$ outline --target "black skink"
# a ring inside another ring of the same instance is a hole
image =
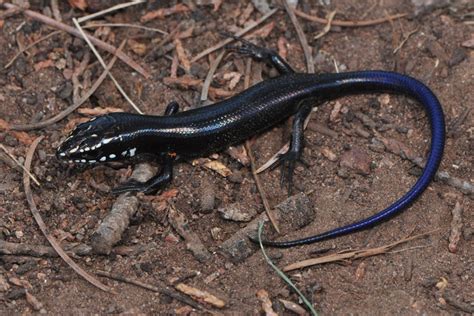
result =
[[[269,128],[294,115],[293,131],[289,151],[281,156],[279,161],[286,170],[285,175],[290,186],[295,162],[300,159],[303,146],[303,122],[315,104],[320,104],[325,101],[352,94],[383,92],[403,94],[412,97],[423,106],[431,125],[431,145],[428,159],[422,174],[413,187],[401,198],[385,209],[366,219],[314,236],[298,240],[283,242],[264,241],[267,246],[287,247],[315,242],[339,236],[370,227],[393,216],[406,208],[426,189],[436,172],[442,157],[445,138],[445,127],[443,111],[439,102],[431,90],[418,80],[398,73],[382,71],[361,71],[332,74],[310,74],[296,73],[273,51],[246,43],[238,50],[255,58],[271,62],[280,72],[280,76],[263,81],[228,99],[208,106],[183,112],[178,112],[178,105],[174,102],[169,105],[164,116],[155,116],[124,113],[115,113],[97,117],[88,122],[80,124],[62,144],[57,151],[57,158],[78,163],[96,163],[108,161],[124,160],[139,154],[155,154],[163,163],[162,171],[146,183],[130,182],[116,189],[115,192],[134,191],[153,192],[172,180],[172,162],[176,156],[183,157],[201,156],[222,150],[231,145],[239,143]]]

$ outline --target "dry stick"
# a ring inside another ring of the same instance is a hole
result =
[[[230,43],[236,40],[233,38],[228,38],[224,40],[200,53],[193,58],[191,59],[191,63],[195,62],[200,59],[209,54],[223,47],[229,43]],[[262,23],[276,12],[277,12],[277,9],[273,9],[264,15],[257,21],[248,25],[248,26],[243,29],[235,34],[235,37],[240,37],[242,36]]]
[[[322,37],[330,31],[332,23],[337,11],[335,10],[331,12],[330,12],[328,16],[328,22],[321,32],[317,34],[314,38],[315,40],[320,38]]]
[[[53,36],[62,32],[63,31],[57,30],[59,31],[54,31],[43,37],[35,41],[19,51],[4,67],[5,69],[9,68],[20,55],[44,40],[48,39]]]
[[[23,181],[25,193],[31,212],[40,229],[48,241],[62,259],[77,273],[93,285],[102,290],[108,292],[113,292],[113,290],[85,271],[79,266],[66,254],[57,241],[50,233],[43,220],[33,198],[33,195],[30,184],[30,178],[25,171],[23,177]],[[40,136],[33,141],[27,153],[25,161],[25,169],[29,171],[31,169],[32,159],[36,148],[39,143],[44,137]]]
[[[413,30],[414,31],[409,32],[398,46],[394,49],[392,53],[395,54],[399,51],[408,40],[411,36],[418,32],[419,28],[418,27]]]
[[[168,35],[169,33],[160,29],[156,28],[153,28],[140,25],[124,23],[92,23],[82,27],[84,29],[102,27],[116,27],[135,28],[140,29],[142,30],[156,32],[164,35]]]
[[[17,165],[21,167],[26,174],[39,186],[41,186],[39,182],[34,175],[21,164],[9,151],[5,148],[3,144],[0,144],[0,148],[7,154],[9,158],[13,160]]]
[[[392,20],[397,19],[404,17],[408,15],[408,13],[403,13],[401,14],[397,14],[378,19],[362,21],[349,21],[333,20],[331,24],[334,26],[351,27],[360,27],[371,26],[388,22]],[[294,8],[294,13],[300,17],[317,23],[324,24],[328,24],[328,19],[314,16],[305,13]]]
[[[262,203],[263,203],[266,214],[275,230],[277,232],[280,234],[280,229],[276,220],[274,217],[264,190],[256,170],[255,157],[254,159],[253,153],[251,149],[251,145],[249,139],[245,143],[245,148],[247,152],[250,162],[251,170],[258,190],[262,199]],[[250,76],[252,60],[248,59],[246,66],[246,70],[244,82],[244,88],[247,89],[250,85]]]
[[[51,125],[61,120],[77,109],[79,107],[93,94],[102,83],[107,76],[108,71],[110,71],[117,59],[117,54],[114,54],[113,58],[112,58],[107,67],[91,88],[88,91],[85,95],[80,98],[80,100],[67,108],[56,115],[50,118],[40,122],[31,124],[23,124],[11,125],[10,129],[14,130],[18,130],[25,131],[43,128],[47,126]],[[117,52],[121,50],[125,44],[124,40],[117,50]]]
[[[104,69],[107,70],[107,66],[101,56],[95,48],[80,25],[76,18],[73,18],[73,22],[74,24],[83,36],[83,38],[86,42]],[[144,114],[141,110],[129,97],[112,74],[111,72],[107,71],[107,73],[111,80],[112,80],[116,87],[122,95],[127,101],[139,114]]]
[[[119,51],[113,46],[94,37],[88,34],[87,35],[88,39],[95,45],[100,48],[107,51],[112,54],[117,54],[117,57],[146,78],[150,77],[148,71],[134,61],[128,56],[124,52]],[[57,21],[37,12],[30,10],[23,10],[22,12],[27,16],[33,19],[41,22],[57,29],[64,31],[82,39],[83,37],[79,30],[75,29],[75,28],[65,24]],[[21,9],[13,4],[8,3],[4,3],[0,5],[8,9],[16,8]]]
[[[41,257],[58,257],[58,253],[54,249],[53,247],[49,246],[34,244],[5,242],[7,241],[0,240],[0,255],[24,256]],[[72,245],[70,244],[65,246],[65,251],[70,254],[74,256],[84,256],[92,254],[92,249],[89,245],[82,244]]]
[[[146,0],[136,0],[126,3],[122,3],[103,10],[77,19],[79,23],[96,18],[97,17],[104,15],[117,10],[123,9],[128,7],[146,2]]]
[[[223,50],[211,64],[207,75],[202,88],[200,101],[203,102],[207,100],[208,99],[208,95],[209,89],[211,83],[218,66],[220,63],[225,53],[225,50]]]
[[[355,259],[366,257],[374,256],[386,253],[390,250],[399,245],[406,242],[426,236],[441,229],[437,229],[432,231],[405,238],[387,245],[379,247],[365,249],[333,254],[317,258],[314,258],[301,261],[285,266],[282,270],[286,272],[311,266],[324,263],[343,261]]]
[[[119,281],[135,285],[142,288],[168,296],[190,306],[199,310],[206,310],[202,306],[198,304],[194,301],[167,287],[166,285],[159,287],[144,283],[140,281],[131,279],[115,274],[110,273],[105,271],[96,271],[97,275],[113,279]]]
[[[311,50],[309,46],[305,35],[295,15],[295,10],[291,8],[287,2],[287,0],[282,0],[284,6],[286,11],[292,22],[296,31],[298,38],[303,49],[307,65],[307,72],[310,73],[315,73],[313,58]]]

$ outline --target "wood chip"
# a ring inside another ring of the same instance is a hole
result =
[[[190,286],[183,283],[180,283],[175,286],[177,290],[178,290],[198,300],[198,301],[207,303],[218,308],[222,308],[225,307],[226,302],[220,299],[208,292]]]
[[[42,309],[43,308],[43,304],[34,296],[27,291],[26,292],[26,301],[30,304],[33,309],[33,310],[38,311]]]
[[[449,244],[448,248],[451,253],[456,253],[457,251],[457,247],[461,237],[462,233],[463,221],[462,216],[463,208],[459,202],[456,202],[455,206],[452,211],[451,231],[450,233],[449,240]]]
[[[256,294],[256,295],[258,299],[261,303],[262,308],[265,313],[266,316],[278,316],[278,314],[274,311],[272,307],[272,303],[269,297],[269,295],[267,291],[263,289],[260,289]]]
[[[282,299],[279,299],[279,301],[283,304],[285,308],[300,316],[304,316],[309,315],[307,311],[302,307],[294,302]]]
[[[212,160],[207,162],[202,165],[208,169],[212,170],[224,177],[226,177],[232,174],[232,171],[222,163],[216,160]]]
[[[39,71],[39,70],[47,68],[52,67],[55,65],[53,61],[49,59],[47,60],[41,61],[35,64],[34,67],[35,71]]]
[[[327,147],[323,147],[322,149],[321,147],[321,153],[324,157],[333,162],[337,160],[337,155],[331,150]]]

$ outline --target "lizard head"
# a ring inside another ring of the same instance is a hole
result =
[[[135,156],[136,152],[136,148],[131,148],[127,145],[126,136],[123,132],[124,128],[117,118],[120,114],[116,113],[95,117],[87,122],[77,125],[67,138],[63,141],[57,149],[56,153],[57,159],[83,164],[91,164],[109,161],[116,161]]]

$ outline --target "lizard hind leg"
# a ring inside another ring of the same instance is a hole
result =
[[[288,195],[291,195],[293,188],[293,176],[295,167],[297,162],[303,163],[306,167],[307,164],[302,160],[302,155],[304,144],[304,123],[309,114],[311,113],[312,107],[310,103],[304,103],[295,115],[292,128],[292,133],[290,143],[290,147],[287,152],[280,155],[275,163],[271,166],[272,168],[280,165],[281,169],[281,176],[280,183],[283,188],[286,185],[288,191]]]

